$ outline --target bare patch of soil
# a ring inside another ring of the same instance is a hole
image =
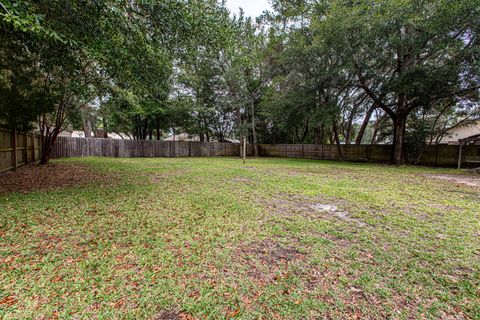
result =
[[[196,318],[189,314],[172,310],[164,310],[159,313],[152,319],[157,320],[196,320]]]
[[[231,182],[236,183],[240,183],[248,185],[254,184],[252,183],[256,182],[252,179],[247,177],[243,177],[239,176],[240,177],[235,177],[230,180]]]
[[[289,262],[303,256],[294,246],[288,245],[282,245],[278,243],[271,240],[265,240],[258,242],[254,242],[240,249],[239,252],[242,256],[249,256],[256,260],[268,265],[275,264],[281,262]]]
[[[181,319],[180,314],[179,312],[171,310],[164,310],[162,311],[154,317],[154,320],[179,320]]]
[[[320,212],[324,212],[332,215],[343,221],[354,223],[361,227],[365,227],[367,225],[366,224],[358,219],[351,218],[348,212],[341,210],[336,206],[327,204],[315,203],[316,204],[312,204],[312,208]]]
[[[466,175],[460,175],[438,174],[426,174],[422,176],[424,176],[428,178],[439,180],[447,181],[448,182],[459,185],[463,185],[480,188],[480,176]]]
[[[25,193],[41,190],[48,190],[63,187],[80,186],[92,183],[105,181],[110,185],[112,180],[116,178],[111,175],[95,172],[89,167],[85,165],[56,163],[45,165],[30,165],[19,167],[16,172],[10,171],[0,175],[0,193],[16,192]]]
[[[254,242],[242,245],[236,250],[235,259],[242,264],[248,267],[246,273],[246,275],[255,281],[264,284],[273,281],[275,281],[279,274],[285,273],[289,264],[293,263],[297,260],[304,259],[305,255],[301,253],[297,247],[291,244],[282,244],[270,239],[266,239],[266,240]]]
[[[263,202],[262,204],[270,211],[275,214],[279,214],[288,217],[301,216],[312,219],[318,219],[328,217],[334,217],[337,219],[347,222],[356,224],[361,227],[365,227],[366,223],[358,219],[351,217],[348,211],[344,209],[348,205],[345,201],[338,199],[334,199],[318,197],[312,197],[284,194],[280,194],[269,200]]]

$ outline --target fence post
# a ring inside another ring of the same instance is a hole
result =
[[[35,163],[35,133],[32,132],[32,162]]]
[[[24,138],[24,160],[26,166],[28,163],[28,136],[26,131],[25,131],[23,136]]]
[[[13,130],[12,131],[12,138],[11,142],[12,148],[12,163],[13,171],[16,171],[17,165],[17,153],[16,155],[17,148],[16,129],[15,129]]]

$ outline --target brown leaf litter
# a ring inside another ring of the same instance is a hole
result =
[[[110,186],[115,177],[111,174],[101,173],[86,165],[74,164],[55,163],[44,165],[35,165],[33,164],[20,167],[15,171],[8,171],[0,176],[0,193],[18,192],[25,193],[36,191],[50,190],[55,188],[81,186],[93,183],[108,183]]]

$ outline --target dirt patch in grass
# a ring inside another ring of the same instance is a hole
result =
[[[264,284],[275,281],[279,274],[285,273],[289,265],[297,261],[305,258],[304,254],[300,252],[298,246],[294,244],[282,244],[272,239],[267,239],[241,245],[237,249],[234,256],[236,261],[242,265],[246,266],[246,275],[257,283]]]
[[[265,240],[263,241],[250,243],[249,245],[243,247],[239,250],[239,254],[243,256],[250,257],[261,262],[265,264],[274,264],[284,262],[289,262],[303,256],[298,250],[297,248],[291,245],[283,245],[273,241],[274,240]]]
[[[236,184],[242,184],[250,186],[250,185],[254,185],[257,181],[251,178],[247,177],[238,176],[231,179],[229,181]]]
[[[154,320],[180,320],[185,318],[182,318],[180,313],[176,311],[172,310],[163,310],[154,317]]]
[[[284,194],[279,194],[268,200],[261,201],[264,206],[272,213],[288,217],[300,216],[311,219],[317,219],[334,218],[363,227],[368,225],[359,219],[353,218],[347,210],[348,204],[347,202],[339,199],[326,198],[322,197],[310,197],[298,195]]]
[[[480,188],[480,174],[479,176],[469,175],[460,175],[438,174],[424,174],[423,176],[433,179],[446,181],[455,184],[460,185],[464,185],[473,187]]]
[[[175,179],[175,178],[188,172],[188,170],[175,168],[176,169],[164,170],[160,171],[162,172],[154,172],[156,171],[148,172],[144,172],[139,174],[140,176],[145,177],[150,180],[150,182],[155,184],[160,183],[164,183],[168,180],[171,179]],[[149,169],[155,169],[155,167],[153,167]]]
[[[110,174],[102,173],[92,170],[89,166],[76,164],[70,164],[56,163],[45,165],[30,165],[19,167],[16,172],[10,171],[0,175],[0,193],[18,192],[23,193],[27,193],[35,191],[46,190],[50,190],[56,188],[65,187],[80,186],[88,184],[95,183],[99,185],[106,184],[111,185],[112,181],[118,179]]]

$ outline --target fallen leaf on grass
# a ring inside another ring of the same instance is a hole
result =
[[[234,318],[240,313],[240,309],[238,307],[237,309],[228,313],[227,318]]]
[[[18,299],[14,296],[7,296],[0,300],[0,305],[4,305],[11,306],[17,303],[18,301]]]

